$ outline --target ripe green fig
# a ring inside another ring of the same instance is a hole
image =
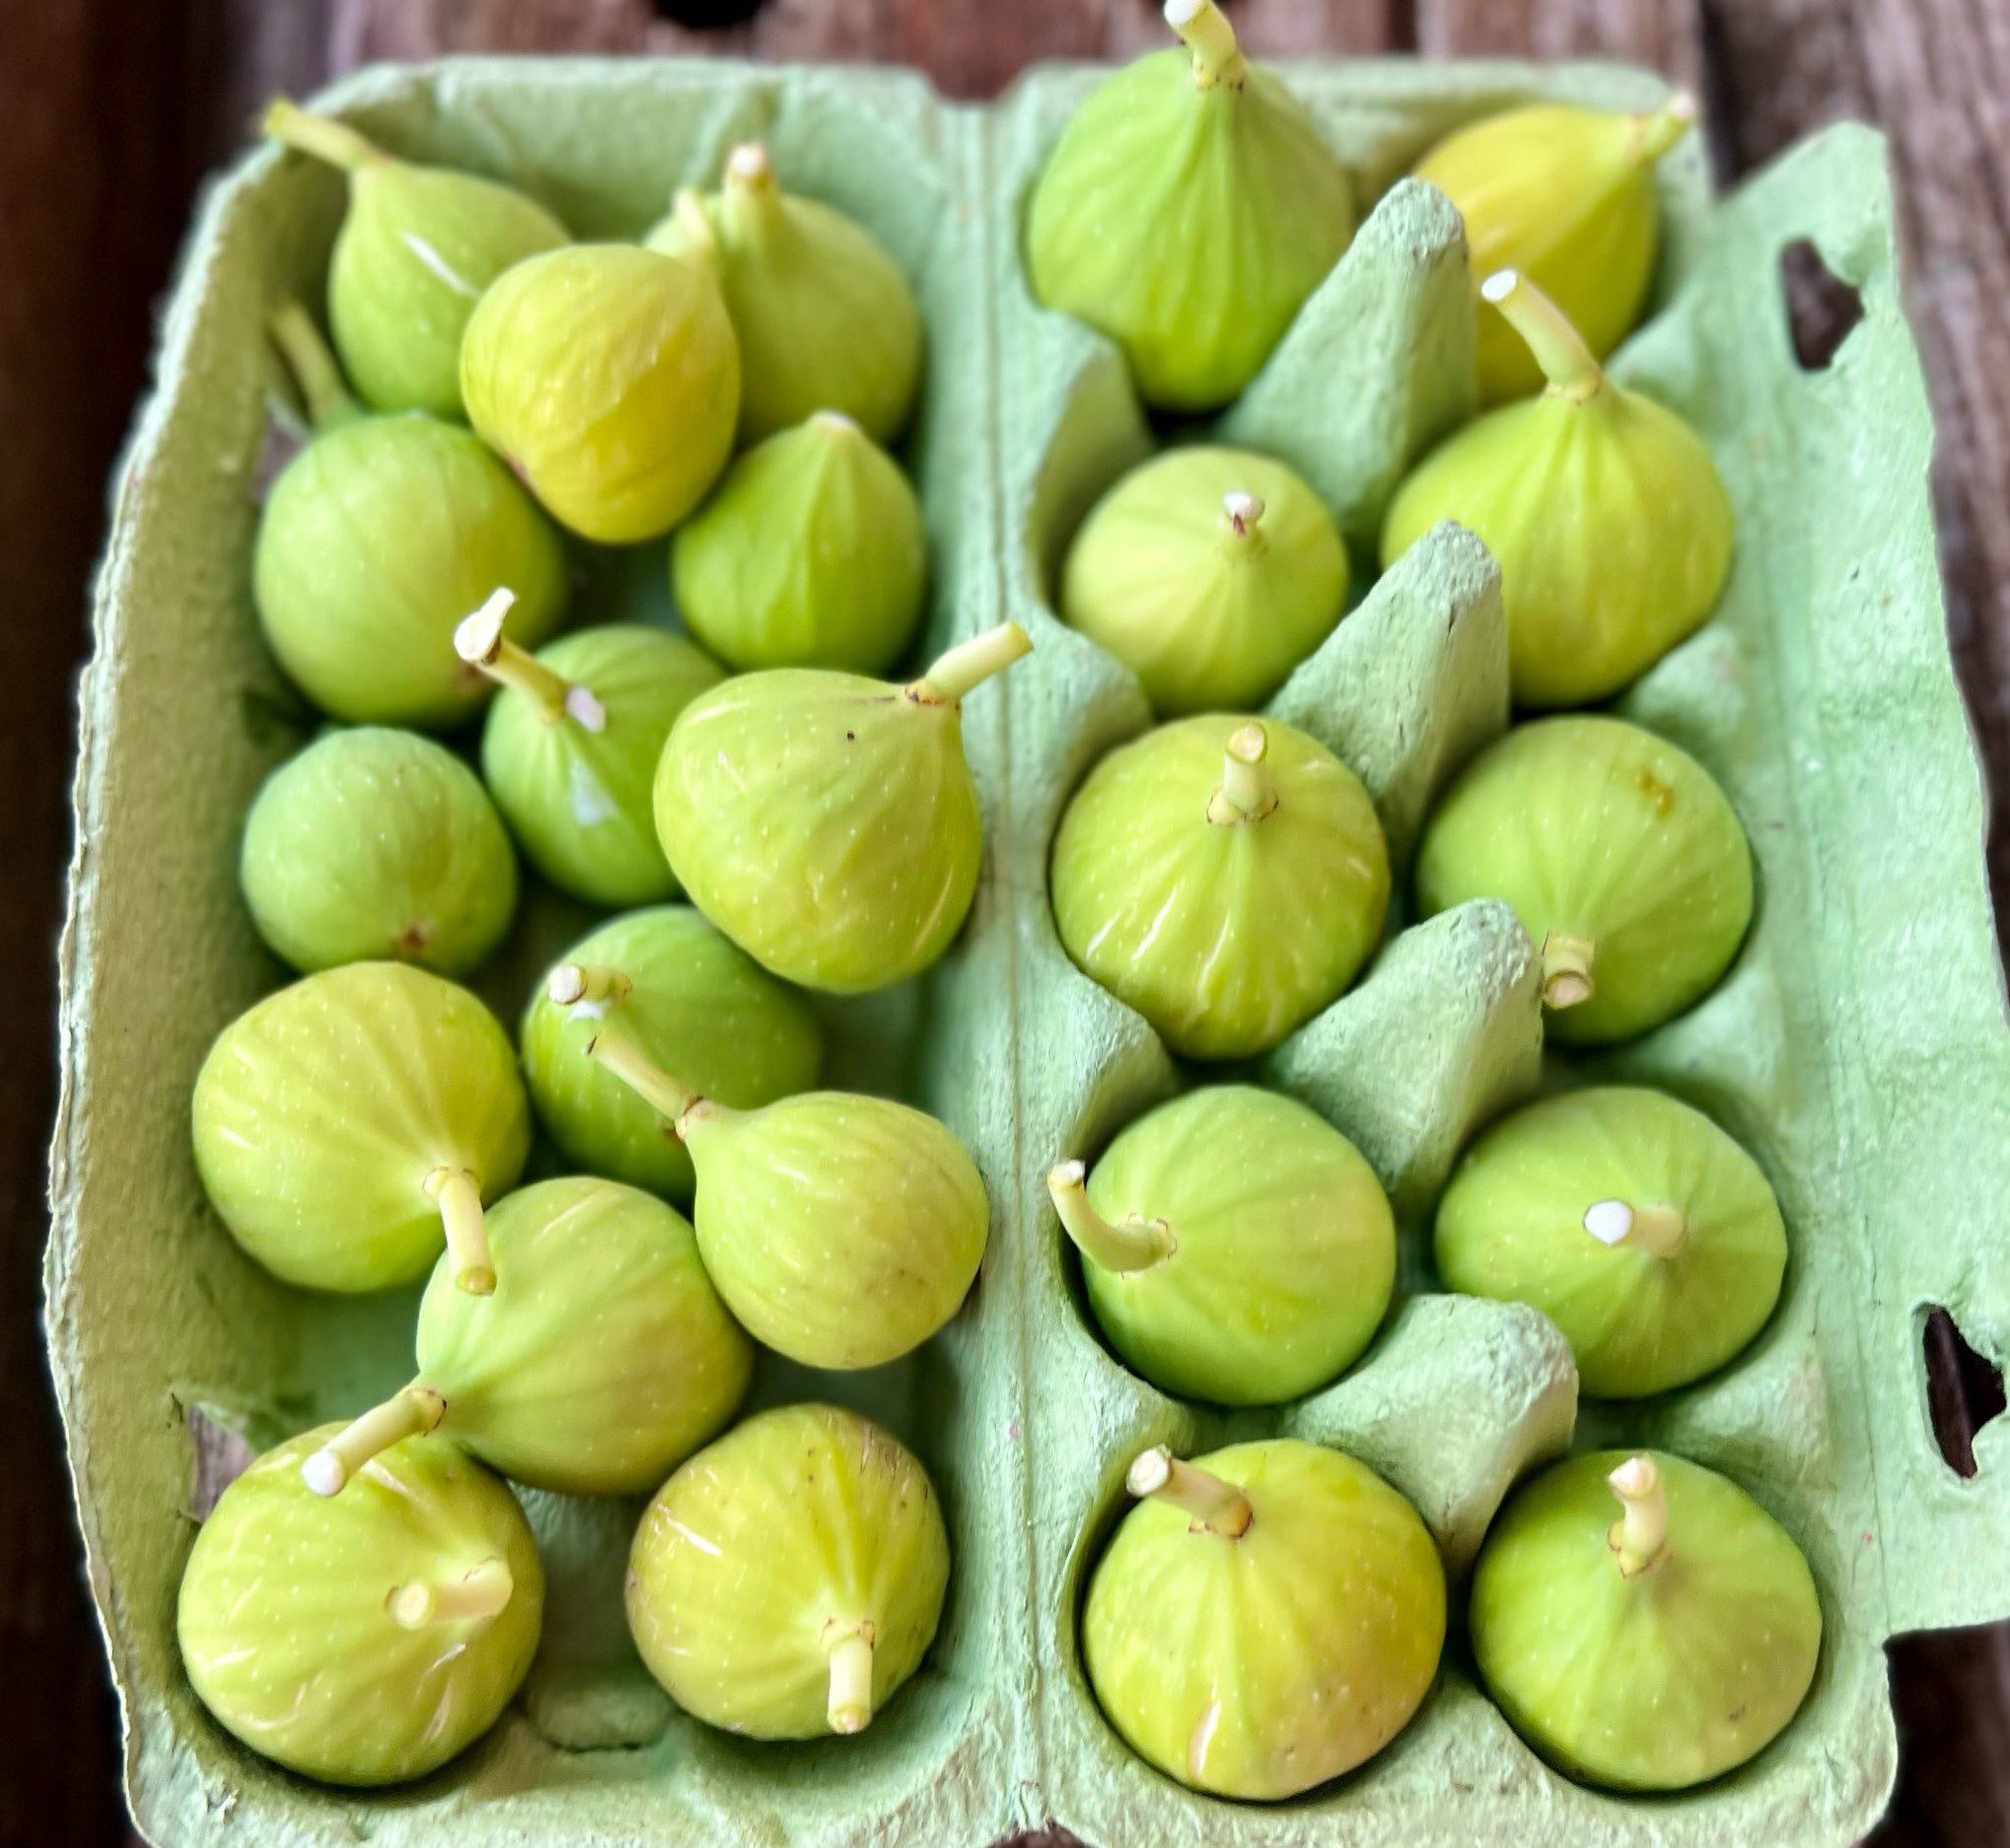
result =
[[[464,327],[478,299],[495,278],[521,259],[567,243],[567,229],[543,207],[511,186],[461,173],[395,160],[345,123],[306,111],[284,98],[268,107],[263,126],[267,135],[347,175],[349,202],[329,260],[327,312],[341,362],[364,399],[380,410],[419,409],[447,419],[462,415],[459,362]]]
[[[806,666],[880,675],[906,651],[922,615],[927,587],[927,552],[920,506],[901,469],[844,412],[819,411],[799,425],[766,439],[734,463],[709,503],[673,536],[671,573],[677,608],[695,638],[737,671]]]
[[[1506,269],[1486,278],[1481,294],[1525,338],[1550,382],[1542,396],[1485,413],[1437,446],[1404,481],[1388,509],[1380,544],[1385,569],[1441,521],[1454,520],[1475,533],[1499,560],[1508,618],[1511,685],[1515,703],[1527,707],[1574,706],[1606,699],[1632,681],[1710,616],[1729,570],[1734,533],[1728,499],[1707,450],[1675,413],[1611,382],[1557,307],[1517,272]]]
[[[253,559],[253,596],[264,637],[288,676],[323,710],[343,721],[444,729],[467,720],[487,696],[487,684],[456,660],[448,644],[456,622],[497,582],[515,587],[511,636],[532,647],[558,624],[567,597],[566,565],[557,535],[533,501],[488,449],[466,429],[417,412],[369,416],[350,396],[320,334],[297,304],[276,312],[270,330],[301,386],[317,433],[274,481],[260,517]]]
[[[609,545],[645,540],[667,533],[704,498],[730,456],[741,391],[740,353],[716,283],[705,266],[631,246],[582,245],[551,250],[519,263],[492,283],[468,320],[461,352],[461,386],[469,420],[558,521],[585,538]]]
[[[417,1375],[409,1386],[328,1438],[302,1461],[303,1480],[320,1496],[340,1493],[379,1454],[410,1437],[438,1432],[506,1475],[535,1488],[581,1495],[646,1493],[728,1422],[750,1385],[753,1345],[728,1315],[704,1270],[691,1229],[682,1215],[654,1196],[612,1180],[581,1176],[543,1180],[505,1197],[487,1217],[496,1287],[478,1298],[458,1287],[450,1259],[437,1264],[421,1302],[416,1334]]]
[[[574,631],[532,656],[508,639],[504,626],[513,602],[509,590],[498,590],[457,628],[453,643],[462,660],[506,687],[489,711],[482,738],[481,769],[501,813],[533,865],[553,884],[591,902],[610,906],[642,904],[674,896],[679,888],[655,834],[650,792],[658,761],[677,715],[724,677],[714,663],[681,636],[638,624],[610,624]]]
[[[1551,1319],[1570,1342],[1584,1391],[1598,1397],[1637,1397],[1700,1380],[1740,1352],[1762,1327],[1780,1296],[1787,1243],[1776,1197],[1754,1159],[1707,1117],[1674,1099],[1643,1088],[1593,1088],[1535,1102],[1489,1129],[1464,1158],[1438,1205],[1435,1236],[1438,1268],[1446,1287],[1463,1294],[1529,1303]]]
[[[1353,235],[1353,205],[1349,178],[1302,107],[1275,76],[1244,59],[1227,19],[1211,0],[1166,0],[1165,17],[1185,44],[1139,58],[1107,81],[1077,109],[1034,187],[1027,220],[1026,264],[1034,296],[1107,333],[1125,354],[1143,400],[1155,408],[1197,413],[1227,404],[1256,376],[1303,304],[1332,267]]]
[[[1153,1385],[1176,1395],[1233,1405],[1274,1404],[1297,1397],[1333,1380],[1363,1352],[1388,1309],[1396,1273],[1395,1224],[1389,1202],[1374,1173],[1352,1143],[1302,1103],[1252,1086],[1199,1089],[1152,1111],[1120,1133],[1089,1173],[1078,1160],[1057,1165],[1046,1181],[1062,1225],[1079,1249],[1091,1308],[1117,1354]]]
[[[454,753],[410,732],[366,727],[327,733],[268,776],[249,814],[240,858],[240,881],[258,934],[277,956],[303,973],[370,959],[408,960],[447,975],[465,975],[484,960],[508,928],[518,891],[517,863],[505,829],[477,776]]]
[[[1264,457],[1213,446],[1176,449],[1129,471],[1093,509],[1067,554],[1058,597],[1061,617],[1135,670],[1156,712],[1163,716],[1255,708],[1270,698],[1295,667],[1322,643],[1341,618],[1349,577],[1348,558],[1332,519],[1310,487],[1290,467]]]
[[[1029,652],[1032,640],[1009,621],[953,648],[906,686],[829,670],[776,670],[741,676],[694,700],[678,718],[656,772],[655,820],[670,865],[693,902],[737,944],[774,973],[805,986],[847,994],[877,989],[918,973],[940,959],[961,927],[973,898],[981,857],[981,817],[962,743],[961,702],[971,689]]]
[[[1812,1684],[1823,1631],[1819,1599],[1806,1559],[1785,1530],[1738,1486],[1716,1472],[1671,1455],[1613,1452],[1569,1457],[1523,1486],[1496,1520],[1474,1570],[1470,1618],[1474,1655],[1490,1694],[1522,1738],[1568,1776],[1621,1791],[1674,1791],[1715,1778],[1757,1755],[1792,1719]]]
[[[721,190],[706,199],[690,189],[679,193],[673,212],[647,236],[648,246],[704,266],[717,278],[742,357],[739,442],[754,445],[827,408],[851,416],[877,443],[890,443],[906,426],[918,394],[924,344],[922,320],[905,273],[860,224],[826,204],[781,190],[764,148],[751,143],[735,148],[726,162]]]
[[[491,1728],[521,1683],[538,1645],[543,1599],[543,1576],[529,1526],[510,1489],[449,1442],[417,1437],[391,1448],[365,1467],[352,1492],[331,1505],[309,1492],[300,1463],[336,1427],[302,1434],[262,1456],[226,1490],[196,1535],[180,1584],[177,1622],[181,1657],[196,1695],[222,1726],[254,1751],[306,1777],[339,1785],[380,1786],[417,1779],[455,1756]]]
[[[431,1267],[445,1243],[460,1287],[479,1294],[494,1287],[482,1206],[513,1185],[529,1153],[530,1111],[507,1035],[479,999],[450,981],[402,962],[357,962],[310,975],[255,1004],[218,1034],[196,1078],[191,1107],[194,1154],[202,1184],[225,1226],[251,1255],[287,1283],[334,1292],[369,1292],[416,1279]]]
[[[1508,266],[1522,271],[1560,308],[1600,359],[1611,353],[1637,320],[1655,270],[1661,223],[1655,164],[1684,138],[1697,117],[1695,99],[1679,93],[1653,111],[1629,115],[1550,103],[1499,112],[1453,132],[1426,154],[1414,173],[1446,193],[1463,216],[1473,275],[1481,278]],[[1482,399],[1492,404],[1540,390],[1543,382],[1533,357],[1509,330],[1481,316],[1476,359]]]
[[[1687,752],[1635,725],[1605,717],[1567,717],[1517,726],[1466,769],[1428,821],[1416,862],[1419,910],[1427,916],[1478,897],[1499,897],[1512,907],[1542,956],[1546,1033],[1565,1043],[1600,1043],[1635,1035],[1685,1011],[1715,985],[1736,956],[1753,914],[1752,851],[1736,813],[1718,785]]]
[[[757,1414],[690,1459],[665,1483],[641,1519],[632,1549],[626,1594],[628,1622],[644,1663],[681,1708],[709,1724],[754,1740],[803,1740],[861,1732],[914,1672],[937,1631],[951,1560],[940,1505],[923,1465],[891,1433],[855,1413],[826,1405],[802,1403]]]
[[[735,1108],[752,1108],[816,1086],[824,1041],[818,1020],[801,998],[755,963],[692,908],[668,904],[614,918],[572,946],[526,1009],[519,1039],[536,1116],[564,1156],[580,1166],[689,1204],[695,1182],[690,1157],[656,1109],[586,1051],[605,1018],[613,1014],[655,1064],[683,1074],[695,1090]]]
[[[1091,1579],[1083,1619],[1084,1664],[1102,1710],[1133,1749],[1165,1774],[1197,1791],[1240,1799],[1276,1800],[1306,1792],[1371,1759],[1407,1724],[1434,1680],[1446,1628],[1446,1582],[1436,1546],[1414,1508],[1375,1473],[1341,1453],[1292,1439],[1238,1444],[1188,1463],[1160,1448],[1139,1455],[1126,1484],[1141,1501],[1121,1523]]]
[[[1344,991],[1382,935],[1391,880],[1385,837],[1360,780],[1324,746],[1288,724],[1204,714],[1162,726],[1104,757],[1074,796],[1057,831],[1049,877],[1055,921],[1066,952],[1084,972],[1144,1016],[1175,1053],[1203,1060],[1248,1057],[1269,1049]]]
[[[935,1117],[890,1100],[833,1092],[802,1093],[743,1111],[704,1097],[654,1062],[616,1009],[606,1011],[586,1050],[649,1103],[687,1149],[695,1174],[694,1227],[706,1269],[734,1316],[762,1344],[807,1366],[849,1371],[881,1365],[909,1352],[942,1327],[961,1306],[977,1272],[988,1234],[989,1207],[981,1176],[963,1143]]]

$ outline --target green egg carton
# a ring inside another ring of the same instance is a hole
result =
[[[1706,1108],[1754,1149],[1780,1193],[1793,1244],[1785,1301],[1758,1346],[1710,1382],[1632,1408],[1579,1408],[1568,1350],[1533,1311],[1436,1294],[1426,1260],[1430,1201],[1474,1126],[1544,1081],[1533,954],[1511,915],[1489,903],[1395,928],[1364,981],[1266,1059],[1257,1076],[1319,1107],[1361,1145],[1390,1186],[1405,1235],[1398,1307],[1368,1357],[1334,1386],[1278,1412],[1230,1414],[1172,1402],[1117,1366],[1095,1335],[1041,1180],[1053,1159],[1089,1153],[1184,1078],[1143,1022],[1073,970],[1044,898],[1047,849],[1065,798],[1098,754],[1148,723],[1135,680],[1048,613],[1055,563],[1086,507],[1154,441],[1112,348],[1030,301],[1017,257],[1026,189],[1094,70],[1039,71],[991,108],[947,106],[909,75],[672,62],[477,61],[365,73],[323,99],[398,152],[512,178],[589,237],[634,236],[741,138],[766,138],[785,183],[854,213],[911,273],[931,331],[929,390],[904,455],[921,489],[937,567],[929,646],[1016,616],[1039,649],[966,709],[989,856],[969,929],[945,964],[907,991],[836,1008],[837,1080],[901,1092],[944,1115],[975,1150],[993,1199],[992,1244],[970,1304],[921,1354],[866,1377],[816,1376],[766,1362],[756,1397],[838,1396],[887,1420],[921,1454],[943,1492],[957,1553],[950,1605],[927,1666],[863,1738],[776,1747],[709,1731],[673,1711],[629,1649],[618,1595],[634,1506],[528,1496],[551,1579],[545,1647],[494,1734],[424,1783],[373,1796],[313,1787],[246,1752],[198,1708],[174,1644],[175,1592],[194,1528],[194,1414],[265,1441],[366,1404],[407,1376],[412,1297],[325,1300],[282,1288],[240,1253],[204,1205],[187,1145],[187,1090],[213,1033],[276,980],[235,892],[234,849],[250,796],[307,723],[257,640],[249,591],[256,481],[276,372],[261,327],[276,302],[317,293],[342,198],[334,176],[260,149],[208,193],[165,322],[157,385],[122,467],[84,689],[46,1313],[92,1580],[124,1708],[126,1784],[141,1829],[158,1843],[578,1844],[979,1844],[1055,1819],[1099,1848],[1573,1842],[1839,1848],[1867,1829],[1890,1792],[1897,1756],[1882,1646],[1889,1635],[2010,1613],[2010,1462],[2001,1426],[1982,1432],[1973,1480],[1942,1463],[1926,1413],[1921,1320],[1941,1305],[1991,1359],[2010,1355],[2010,1046],[1981,859],[1984,801],[1946,647],[1927,490],[1930,417],[1900,301],[1883,145],[1862,127],[1832,128],[1716,204],[1693,141],[1664,164],[1667,242],[1654,314],[1617,368],[1703,432],[1738,509],[1738,561],[1717,618],[1640,682],[1622,708],[1699,755],[1737,802],[1761,867],[1758,926],[1729,980],[1684,1020],[1578,1070],[1658,1083]],[[1565,1782],[1520,1742],[1478,1688],[1457,1624],[1433,1694],[1397,1743],[1355,1775],[1279,1806],[1234,1806],[1186,1793],[1131,1756],[1097,1712],[1077,1655],[1078,1601],[1135,1450],[1289,1432],[1352,1450],[1412,1497],[1442,1544],[1455,1589],[1515,1476],[1574,1442],[1664,1445],[1730,1472],[1782,1520],[1812,1558],[1828,1628],[1813,1696],[1780,1741],[1738,1774],[1678,1798],[1615,1798]],[[1615,68],[1360,62],[1288,72],[1373,204],[1354,243],[1221,430],[1297,464],[1340,515],[1365,582],[1382,506],[1408,461],[1472,409],[1472,306],[1457,215],[1402,172],[1451,125],[1537,94],[1639,107],[1658,82]],[[1270,708],[1328,742],[1371,786],[1400,864],[1443,781],[1508,720],[1502,605],[1493,562],[1469,534],[1443,528],[1377,584]],[[1794,358],[1779,254],[1802,239],[1862,298],[1863,319],[1825,371]],[[660,546],[583,561],[582,617],[669,616]],[[483,986],[507,1020],[584,914],[543,897]]]

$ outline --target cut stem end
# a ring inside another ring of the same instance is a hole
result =
[[[1239,1489],[1188,1462],[1175,1457],[1164,1445],[1142,1452],[1132,1463],[1126,1477],[1126,1488],[1135,1497],[1158,1499],[1189,1515],[1193,1531],[1204,1530],[1221,1538],[1236,1539],[1248,1531],[1254,1518],[1251,1504]]]
[[[1608,1529],[1607,1542],[1617,1558],[1621,1577],[1633,1578],[1666,1556],[1668,1537],[1668,1509],[1659,1470],[1651,1456],[1635,1455],[1611,1472],[1607,1482],[1621,1506],[1621,1518]]]
[[[1656,1203],[1637,1207],[1615,1198],[1597,1201],[1585,1210],[1582,1223],[1587,1233],[1607,1246],[1633,1245],[1665,1260],[1678,1255],[1687,1244],[1688,1230],[1684,1216],[1674,1208]]]
[[[1136,1273],[1151,1269],[1170,1257],[1177,1246],[1169,1226],[1162,1220],[1146,1221],[1133,1217],[1114,1224],[1098,1213],[1088,1200],[1085,1164],[1072,1160],[1056,1165],[1047,1174],[1048,1191],[1065,1232],[1086,1259],[1103,1269],[1120,1273]]]
[[[475,1176],[467,1170],[442,1167],[426,1177],[425,1192],[439,1204],[455,1287],[474,1296],[490,1296],[496,1287],[496,1274],[487,1237],[480,1188]]]
[[[1246,77],[1246,66],[1231,25],[1212,0],[1167,0],[1162,14],[1191,53],[1195,86],[1203,91],[1219,86],[1239,88]]]
[[[1558,1011],[1589,1001],[1596,992],[1593,972],[1597,949],[1593,940],[1551,931],[1545,938],[1542,947],[1543,999],[1545,1006]]]
[[[828,1647],[829,1680],[826,1715],[832,1733],[850,1736],[863,1730],[873,1718],[874,1642],[869,1624],[837,1634]]]
[[[1229,825],[1259,820],[1276,809],[1278,799],[1273,781],[1264,765],[1267,754],[1267,735],[1261,723],[1253,721],[1239,727],[1228,740],[1225,751],[1223,780],[1208,800],[1207,820],[1217,825]]]
[[[506,1562],[497,1556],[482,1561],[460,1578],[438,1583],[417,1580],[395,1588],[386,1603],[392,1618],[401,1627],[412,1631],[433,1623],[492,1618],[506,1607],[514,1592],[513,1577]]]
[[[1521,272],[1510,268],[1493,272],[1479,285],[1482,299],[1501,313],[1524,341],[1547,381],[1549,393],[1582,402],[1595,395],[1604,386],[1605,374],[1597,359],[1564,313]]]
[[[430,1434],[442,1421],[448,1408],[444,1396],[432,1388],[414,1383],[356,1419],[302,1462],[302,1478],[315,1494],[325,1497],[338,1493],[366,1463],[405,1439]]]
[[[457,624],[453,642],[460,659],[499,684],[521,692],[535,703],[543,722],[551,725],[569,716],[596,732],[605,728],[605,712],[589,691],[564,679],[505,634],[505,622],[517,600],[513,590],[498,587],[479,608]]]
[[[1017,621],[1006,621],[950,649],[929,668],[923,676],[904,690],[912,701],[923,704],[956,704],[981,683],[1025,657],[1035,647],[1030,635]]]
[[[1634,116],[1634,157],[1642,165],[1656,163],[1683,140],[1699,119],[1700,109],[1696,97],[1687,90],[1675,92],[1659,108]]]

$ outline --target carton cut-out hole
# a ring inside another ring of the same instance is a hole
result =
[[[2001,1371],[1971,1346],[1948,1311],[1935,1306],[1924,1316],[1922,1341],[1929,1413],[1942,1458],[1955,1473],[1967,1479],[1977,1473],[1973,1442],[1978,1431],[2006,1408],[2005,1386]]]
[[[1802,238],[1782,249],[1780,262],[1784,300],[1791,337],[1798,362],[1804,371],[1817,372],[1827,369],[1853,328],[1863,320],[1864,310],[1860,292],[1831,271],[1812,243]]]
[[[762,9],[766,0],[649,0],[651,10],[660,18],[672,24],[698,31],[722,30],[750,23]]]

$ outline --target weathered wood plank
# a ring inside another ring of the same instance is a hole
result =
[[[1694,88],[1702,85],[1705,63],[1701,0],[1415,0],[1416,49],[1426,56],[1532,56],[1548,59],[1593,57],[1645,65]]]

